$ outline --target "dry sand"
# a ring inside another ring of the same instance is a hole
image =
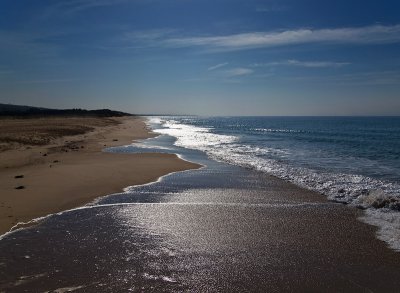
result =
[[[0,235],[6,232],[19,222],[27,222],[35,218],[79,206],[89,202],[97,197],[122,191],[127,186],[147,183],[155,180],[161,176],[169,173],[199,167],[199,165],[184,161],[171,154],[116,154],[101,152],[105,147],[130,144],[132,140],[147,138],[153,136],[146,127],[142,118],[128,117],[120,118],[57,118],[25,119],[0,119],[0,128],[2,135],[0,158]],[[23,189],[15,189],[21,185]],[[20,175],[24,178],[14,178]],[[64,135],[76,134],[72,136]]]

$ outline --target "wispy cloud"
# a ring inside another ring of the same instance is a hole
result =
[[[318,75],[313,75],[307,76],[305,75],[293,77],[289,77],[290,80],[295,81],[307,82],[316,83],[314,82],[322,83],[349,86],[400,86],[400,71],[394,70],[387,70],[385,71],[378,71],[356,72],[348,74],[324,76]]]
[[[226,77],[235,77],[249,75],[253,73],[255,71],[253,70],[248,68],[238,67],[240,68],[235,68],[228,70],[227,70],[223,72]]]
[[[158,40],[162,40],[171,35],[178,32],[178,30],[170,28],[163,28],[161,29],[137,30],[128,32],[125,33],[123,39],[127,41],[135,41],[140,40],[144,41],[148,40],[151,41]]]
[[[18,83],[25,84],[34,84],[51,83],[59,83],[72,82],[79,81],[79,79],[74,78],[71,78],[67,79],[52,79],[34,80],[26,80],[18,81]]]
[[[228,62],[224,63],[221,63],[214,66],[212,66],[207,69],[208,71],[212,71],[220,68],[225,66],[229,64]]]
[[[252,64],[252,67],[260,67],[281,66],[295,66],[299,67],[318,68],[337,68],[345,66],[350,64],[352,63],[344,62],[320,61],[301,61],[292,59],[290,60],[276,62],[260,63],[258,63]]]
[[[352,44],[376,44],[395,43],[400,42],[400,25],[387,26],[379,25],[372,25],[374,26],[325,29],[300,29],[269,32],[253,32],[220,36],[188,37],[183,37],[167,38],[161,41],[160,45],[173,48],[188,47],[201,47],[213,50],[220,50],[224,51],[231,50],[240,50],[256,48],[262,48],[302,44],[313,43],[329,43]]]
[[[63,12],[71,13],[80,11],[92,8],[104,6],[109,6],[118,4],[130,1],[131,0],[68,0],[70,1],[65,1],[59,2],[56,4],[57,8],[61,8],[65,11]]]
[[[102,47],[105,49],[133,49],[148,48],[164,46],[163,44],[165,40],[180,32],[176,29],[170,28],[163,28],[159,29],[137,30],[126,32],[121,36],[117,39],[117,43],[120,43],[112,47]]]
[[[356,85],[395,85],[400,86],[400,71],[392,70],[388,70],[384,71],[379,71],[363,72],[348,74],[338,77],[338,82],[343,84]]]

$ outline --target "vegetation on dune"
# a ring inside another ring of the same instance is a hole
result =
[[[108,109],[90,110],[81,109],[77,108],[69,109],[53,109],[36,107],[15,105],[9,104],[0,104],[0,118],[5,116],[10,117],[25,118],[45,116],[68,116],[91,117],[111,117],[132,116],[132,114],[112,110]]]

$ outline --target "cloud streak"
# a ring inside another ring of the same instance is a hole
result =
[[[387,26],[379,25],[373,25],[373,26],[345,28],[321,29],[300,29],[269,32],[253,32],[220,36],[188,37],[168,38],[161,41],[161,45],[172,48],[199,47],[215,50],[227,51],[228,50],[241,50],[259,48],[318,43],[355,44],[383,44],[400,42],[400,25]]]
[[[304,75],[295,77],[288,77],[289,80],[294,81],[306,82],[315,83],[315,82],[322,83],[339,85],[348,86],[362,86],[366,85],[371,86],[400,86],[400,71],[396,70],[388,70],[384,71],[380,71],[356,72],[347,74],[337,75],[324,76],[318,75],[312,75],[308,76]]]
[[[57,83],[72,82],[79,81],[79,79],[74,78],[71,78],[67,79],[52,79],[34,80],[25,80],[19,81],[16,83],[27,84],[33,84],[50,83]]]
[[[229,64],[228,62],[224,63],[221,63],[214,66],[212,66],[207,69],[208,71],[212,71],[220,68],[225,66]]]
[[[255,72],[254,71],[254,70],[246,68],[240,67],[239,68],[235,68],[228,70],[224,71],[224,75],[227,77],[236,77],[249,75]]]
[[[277,62],[262,63],[258,63],[251,65],[254,67],[260,67],[281,66],[294,66],[298,67],[317,68],[337,68],[349,65],[350,63],[346,62],[342,62],[320,61],[302,61],[291,59],[289,60]]]
[[[93,8],[105,6],[110,6],[130,1],[128,0],[71,0],[69,1],[65,1],[57,3],[54,7],[67,13],[72,13],[81,11]]]

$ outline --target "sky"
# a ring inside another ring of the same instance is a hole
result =
[[[251,115],[313,115],[400,115],[400,0],[263,0],[146,0],[0,0],[0,103],[7,103],[55,108],[83,108],[92,109],[107,108],[139,114]]]

